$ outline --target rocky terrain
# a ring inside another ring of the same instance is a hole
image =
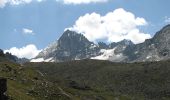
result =
[[[170,83],[169,85],[170,77],[170,60],[163,61],[153,62],[147,62],[125,63],[117,63],[108,61],[92,60],[88,59],[82,60],[72,61],[56,63],[55,62],[29,63],[19,64],[11,61],[2,55],[0,63],[0,76],[2,80],[0,80],[1,99],[2,98],[6,97],[10,100],[133,100],[170,100]]]
[[[77,33],[73,31],[68,30],[63,33],[63,34],[58,40],[51,44],[41,52],[39,54],[36,58],[31,61],[34,62],[43,62],[41,61],[50,62],[59,62],[75,60],[90,59],[107,60],[115,62],[137,62],[152,61],[156,61],[165,60],[170,58],[170,30],[170,25],[167,25],[157,32],[153,38],[149,39],[142,43],[134,45],[131,41],[127,40],[123,40],[119,42],[115,43],[106,44],[102,42],[100,42],[97,44],[91,42],[85,37],[80,33]]]
[[[68,100],[170,100],[170,63],[169,59],[170,55],[170,25],[167,25],[158,32],[156,34],[153,38],[149,39],[144,42],[136,45],[126,39],[116,43],[106,44],[102,42],[96,44],[88,40],[82,35],[72,31],[67,30],[60,38],[59,40],[53,43],[41,52],[34,61],[41,58],[42,62],[40,63],[27,62],[27,60],[21,59],[14,56],[9,53],[4,53],[2,49],[0,52],[0,100]],[[132,63],[126,63],[128,62],[134,62]]]
[[[67,31],[64,32],[62,36],[61,36],[57,42],[55,42],[49,46],[41,52],[40,53],[36,58],[42,58],[47,59],[51,58],[51,60],[60,61],[58,62],[65,61],[76,60],[90,58],[91,56],[95,56],[98,55],[100,49],[93,43],[88,40],[82,35],[72,31],[67,30]]]
[[[149,39],[144,42],[140,44],[129,46],[125,49],[124,54],[125,55],[128,57],[127,60],[127,61],[131,62],[132,60],[132,62],[141,61],[155,61],[166,60],[170,58],[170,25],[168,25],[164,27],[159,31],[157,32],[153,38]]]
[[[76,32],[67,30],[63,34],[58,40],[51,44],[41,52],[39,54],[35,59],[32,59],[32,62],[37,62],[41,61],[50,62],[59,62],[75,60],[90,59],[99,59],[115,61],[119,62],[124,60],[125,57],[121,56],[122,57],[119,57],[127,46],[132,45],[134,45],[131,41],[127,40],[123,40],[119,42],[116,43],[106,44],[102,42],[100,42],[97,44],[94,43],[89,41],[88,39],[81,34],[77,33]],[[112,51],[108,53],[110,54],[105,55],[106,57],[104,58],[99,57],[103,55],[103,54],[109,52],[107,51]],[[116,55],[118,56],[116,59]]]

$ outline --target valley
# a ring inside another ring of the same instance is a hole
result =
[[[0,0],[0,100],[170,100],[170,9],[170,0]]]

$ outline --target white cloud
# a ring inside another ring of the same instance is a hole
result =
[[[34,35],[35,33],[34,34],[33,30],[25,28],[23,28],[22,31],[23,34],[27,34]]]
[[[2,8],[6,6],[6,4],[13,5],[27,4],[28,4],[34,1],[39,2],[44,1],[42,0],[0,0],[0,8]]]
[[[28,4],[32,2],[38,2],[47,1],[45,0],[0,0],[0,8],[2,8],[6,6],[7,5],[17,5],[24,4]],[[101,3],[109,1],[110,0],[55,0],[58,2],[63,2],[65,4],[76,4],[74,5],[82,4],[97,3]]]
[[[55,0],[58,2],[62,1],[64,4],[76,4],[74,5],[81,4],[85,4],[94,3],[98,3],[107,2],[109,0]]]
[[[13,5],[26,4],[27,4],[32,2],[32,0],[9,0],[9,2],[12,6]]]
[[[45,0],[37,0],[37,2],[41,2]]]
[[[0,8],[3,8],[6,4],[8,1],[6,0],[0,0]]]
[[[13,47],[8,50],[5,50],[5,52],[9,52],[14,55],[20,58],[26,58],[30,59],[36,57],[39,53],[40,52],[42,51],[40,50],[38,50],[36,46],[34,44],[30,44],[24,47],[20,48]]]
[[[145,39],[151,38],[151,36],[152,35],[143,33],[137,28],[140,26],[145,26],[148,24],[146,20],[144,18],[140,17],[135,17],[135,15],[133,13],[125,11],[123,8],[118,8],[120,9],[117,9],[112,12],[107,13],[105,16],[101,16],[101,15],[96,13],[86,14],[83,16],[79,17],[79,19],[75,22],[75,26],[74,24],[73,27],[67,29],[69,29],[84,34],[89,40],[95,42],[98,40],[106,40],[109,42],[116,42],[120,41],[124,39],[129,39],[136,44],[139,43],[144,42]]]

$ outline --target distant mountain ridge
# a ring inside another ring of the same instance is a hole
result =
[[[154,61],[165,60],[170,58],[170,25],[168,25],[164,27],[158,32],[156,34],[153,38],[149,39],[148,38],[145,42],[138,44],[134,44],[129,40],[123,40],[119,42],[115,43],[105,44],[107,43],[100,42],[97,44],[94,43],[89,41],[86,37],[79,33],[73,31],[67,30],[63,33],[63,34],[58,40],[51,44],[41,52],[39,54],[36,58],[31,61],[36,62],[36,61],[57,62],[61,62],[75,60],[90,59],[109,60],[115,62],[135,62],[150,61]]]
[[[159,31],[157,32],[153,38],[149,39],[148,39],[144,42],[143,43],[131,46],[128,46],[124,52],[124,55],[128,56],[127,60],[128,62],[131,61],[135,62],[142,61],[157,61],[170,59],[170,25],[168,25],[164,27]]]
[[[114,50],[118,53],[121,53],[125,47],[129,45],[133,45],[133,43],[131,41],[127,40],[123,40],[117,43],[112,43],[108,45],[104,43],[101,42],[97,44],[94,43],[89,41],[84,35],[77,33],[73,31],[68,30],[63,33],[63,34],[58,40],[51,44],[41,52],[39,54],[36,58],[31,61],[35,62],[34,61],[40,62],[38,61],[53,62],[59,62],[75,60],[90,59],[94,59],[94,58],[103,54],[103,49],[107,51],[107,50],[116,49]],[[104,60],[106,60],[105,58]],[[115,48],[116,47],[118,48]],[[109,61],[109,58],[108,59]]]
[[[50,45],[41,52],[39,54],[36,58],[40,58],[47,59],[52,58],[53,61],[60,61],[58,62],[73,60],[85,59],[90,57],[92,56],[96,56],[99,51],[99,47],[95,44],[92,42],[91,42],[81,34],[75,33],[77,32],[66,30],[63,34],[59,39],[59,40]]]
[[[4,51],[0,49],[0,61],[9,61],[22,64],[22,63],[29,62],[29,60],[25,58],[18,58],[17,56],[13,55],[10,53],[9,52],[5,53],[4,52]]]

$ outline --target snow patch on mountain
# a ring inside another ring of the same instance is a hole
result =
[[[33,59],[29,62],[43,62],[44,60],[44,58],[39,58],[35,59]]]
[[[101,49],[100,51],[101,55],[95,57],[91,57],[91,59],[101,60],[105,60],[116,61],[121,61],[125,58],[122,53],[118,54],[115,54],[115,49],[117,48],[112,48],[114,49]]]
[[[53,58],[52,57],[47,59],[41,58],[32,59],[30,62],[54,62]]]

